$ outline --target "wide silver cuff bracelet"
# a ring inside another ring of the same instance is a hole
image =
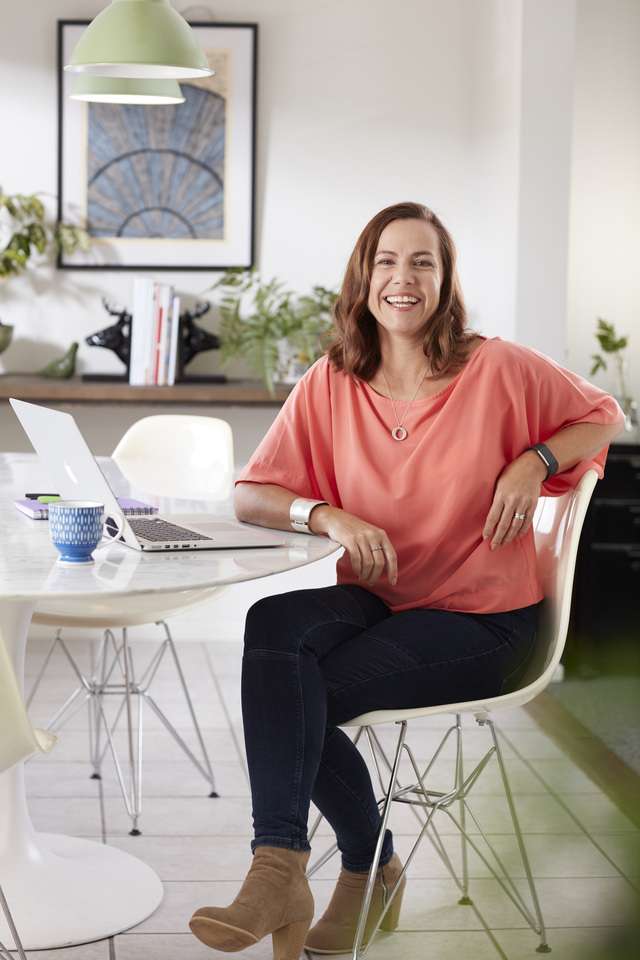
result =
[[[297,498],[292,503],[290,507],[290,522],[293,529],[298,532],[312,533],[308,525],[309,518],[314,507],[320,505],[329,503],[327,501],[302,498]]]

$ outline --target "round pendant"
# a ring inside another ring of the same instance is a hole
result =
[[[406,439],[408,434],[405,428],[401,426],[396,426],[391,432],[393,438],[400,441]]]

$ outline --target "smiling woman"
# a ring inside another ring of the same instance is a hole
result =
[[[384,209],[374,216],[361,233],[348,263],[340,295],[335,308],[336,340],[327,354],[334,367],[371,383],[377,388],[376,379],[385,373],[392,388],[388,393],[401,400],[411,396],[418,382],[419,395],[429,395],[429,384],[436,384],[439,390],[468,359],[470,345],[478,340],[477,335],[466,329],[467,317],[456,265],[456,250],[452,237],[435,213],[421,204],[406,202]],[[424,373],[426,392],[419,380]]]
[[[533,349],[469,332],[457,274],[454,243],[439,219],[425,207],[407,202],[382,211],[365,227],[351,256],[335,311],[336,337],[331,349],[304,374],[236,483],[236,513],[242,521],[327,536],[346,548],[336,567],[337,585],[265,597],[250,609],[246,623],[242,681],[242,710],[254,815],[253,865],[233,905],[199,908],[191,928],[207,945],[235,951],[270,932],[290,938],[289,958],[305,949],[324,954],[351,952],[367,878],[374,892],[364,939],[380,920],[387,931],[397,927],[405,878],[389,829],[384,831],[367,764],[340,725],[369,711],[456,703],[496,696],[521,680],[534,647],[542,591],[531,524],[538,496],[566,493],[592,466],[601,477],[609,440],[622,428],[622,414],[614,399]],[[307,822],[311,798],[334,829],[344,865],[327,911],[310,930],[312,903],[305,872],[310,849]],[[387,914],[382,890],[392,891]]]

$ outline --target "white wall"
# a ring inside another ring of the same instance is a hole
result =
[[[630,335],[628,387],[640,402],[640,151],[640,4],[635,0],[579,0],[577,23],[569,268],[568,324],[569,366],[589,373],[592,353],[601,352],[594,335],[597,315],[614,323],[618,332]],[[604,389],[617,390],[612,366],[592,379]]]
[[[566,364],[567,267],[569,222],[571,126],[573,102],[574,44],[576,9],[574,0],[536,0],[523,6],[518,199],[517,284],[515,304],[516,340],[541,350]]]
[[[588,372],[593,318],[600,311],[628,328],[638,315],[638,285],[632,281],[639,201],[638,47],[640,6],[633,0],[399,0],[228,0],[214,5],[217,19],[259,22],[257,263],[265,275],[278,275],[301,293],[313,283],[339,284],[348,253],[364,222],[384,204],[411,197],[432,205],[450,227],[458,245],[463,286],[472,324],[483,332],[532,344],[583,373]],[[105,0],[26,0],[3,6],[0,39],[0,182],[7,191],[56,191],[55,19],[95,15]],[[0,286],[0,317],[16,325],[17,342],[0,360],[9,369],[35,369],[75,338],[80,339],[105,323],[100,295],[127,302],[132,278],[128,274],[56,272],[45,268]],[[80,369],[115,371],[119,364],[108,352],[81,347]],[[204,291],[214,274],[163,274],[186,294]],[[213,352],[198,359],[192,369],[216,369],[218,360]],[[593,226],[604,249],[603,259],[593,260]],[[571,199],[570,285],[567,261],[568,210]],[[633,342],[634,380],[638,384],[638,342]],[[229,369],[232,374],[246,370],[240,363]],[[575,119],[571,125],[575,74]]]
[[[383,204],[414,197],[434,205],[453,226],[465,221],[468,76],[464,2],[404,1],[391,8],[379,0],[326,0],[321,4],[307,0],[235,0],[214,5],[217,19],[259,21],[259,122],[257,232],[258,263],[266,275],[277,274],[301,292],[315,282],[337,285],[355,237],[368,218]],[[28,131],[3,148],[2,183],[7,191],[56,190],[55,19],[94,14],[104,5],[102,0],[27,0],[2,11],[0,84],[5,93],[0,104],[0,131],[16,130],[29,117]],[[131,282],[130,275],[54,273],[42,271],[34,283],[12,280],[3,290],[0,311],[30,343],[16,344],[4,361],[14,369],[33,367],[51,355],[52,347],[84,336],[104,323],[99,294],[127,301]],[[164,274],[184,291],[200,292],[213,280],[212,274]],[[80,362],[85,369],[116,369],[118,365],[105,351],[83,348]],[[212,354],[200,361],[210,365]]]
[[[315,282],[338,285],[355,236],[375,210],[397,200],[414,198],[432,205],[450,227],[459,246],[463,284],[473,324],[491,335],[514,336],[514,282],[517,197],[518,114],[522,0],[401,0],[390,7],[385,0],[326,0],[321,4],[307,0],[236,0],[214,6],[218,19],[254,20],[260,23],[257,231],[258,264],[266,275],[277,274],[301,292]],[[55,19],[96,14],[103,0],[28,0],[5,7],[0,42],[0,88],[5,92],[0,103],[0,129],[4,134],[2,184],[7,191],[56,191]],[[103,324],[99,295],[128,301],[131,278],[127,275],[42,271],[2,285],[0,313],[17,327],[17,342],[3,358],[8,369],[35,369],[72,338],[80,338]],[[119,363],[106,352],[84,347],[80,355],[80,369],[116,370]],[[201,292],[213,278],[207,273],[167,275],[185,292]],[[197,361],[201,367],[216,366],[211,353]],[[24,130],[15,139],[6,132]]]
[[[515,304],[518,276],[518,219],[523,3],[517,0],[474,3],[468,7],[467,28],[471,35],[468,66],[470,74],[468,110],[469,141],[465,167],[468,183],[464,214],[456,236],[461,246],[467,303],[472,320],[479,319],[484,333],[490,336],[499,335],[507,339],[516,339],[516,317]]]

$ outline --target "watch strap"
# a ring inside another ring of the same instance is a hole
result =
[[[528,449],[536,452],[547,468],[547,473],[545,480],[556,473],[557,473],[559,464],[557,460],[547,445],[543,443],[539,443],[532,446]]]

